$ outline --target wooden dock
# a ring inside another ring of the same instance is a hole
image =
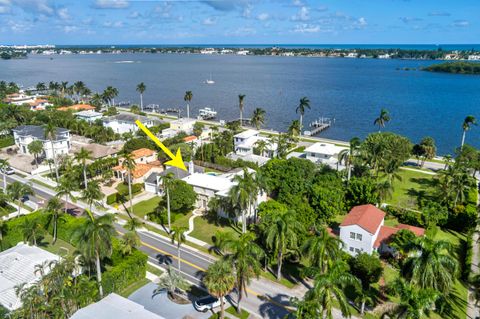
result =
[[[305,132],[305,135],[313,136],[329,128],[332,124],[332,119],[322,117],[317,120],[314,121],[309,124],[310,130]]]

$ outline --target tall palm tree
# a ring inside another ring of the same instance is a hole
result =
[[[254,205],[256,201],[259,190],[254,178],[254,173],[249,173],[245,167],[242,174],[237,175],[232,179],[235,184],[229,191],[229,197],[233,206],[238,208],[241,212],[242,218],[242,233],[246,233],[247,220],[246,217],[246,212],[250,213],[252,205]]]
[[[323,273],[317,269],[313,268],[309,268],[307,272],[308,275],[313,276],[314,280],[313,288],[306,293],[305,299],[316,303],[318,308],[317,311],[322,313],[321,318],[325,318],[332,319],[333,315],[332,311],[336,302],[341,310],[343,316],[348,317],[350,316],[349,304],[345,292],[345,288],[348,286],[358,287],[360,283],[358,279],[348,272],[348,266],[342,261],[338,261],[331,264],[327,272]]]
[[[69,199],[73,201],[77,200],[73,194],[73,193],[77,188],[77,183],[73,180],[65,176],[62,176],[62,177],[57,185],[55,189],[57,198],[58,197],[64,197],[64,212],[67,213],[68,211],[68,205]]]
[[[142,221],[135,217],[131,217],[133,218],[129,218],[126,223],[125,226],[126,229],[132,232],[136,232],[138,228],[142,227],[142,226],[144,223]]]
[[[255,126],[257,130],[263,125],[265,124],[265,116],[266,112],[264,109],[260,108],[256,108],[253,112],[253,114],[251,120],[251,124]]]
[[[75,160],[82,165],[84,181],[84,188],[87,188],[88,184],[87,173],[87,161],[93,159],[92,154],[92,152],[88,150],[83,147],[81,147],[81,149],[76,153],[75,154]]]
[[[233,274],[233,270],[230,263],[223,260],[219,260],[209,266],[203,281],[209,293],[216,297],[220,299],[221,305],[220,319],[224,319],[224,298],[233,288],[235,284],[235,277]]]
[[[171,226],[171,219],[170,200],[170,188],[175,178],[173,173],[171,172],[170,172],[162,176],[162,186],[167,198],[167,215],[168,227],[170,230]]]
[[[57,161],[54,144],[54,142],[57,138],[57,129],[51,120],[44,127],[44,134],[45,138],[49,140],[51,148],[53,161],[55,170],[56,181],[58,182],[59,181],[59,177]]]
[[[361,143],[361,140],[357,137],[355,137],[351,139],[349,144],[349,148],[341,151],[340,152],[338,156],[338,161],[340,162],[344,162],[347,170],[347,180],[350,180],[353,163],[355,157],[359,147]]]
[[[89,183],[87,187],[82,190],[82,195],[81,199],[85,201],[86,201],[89,206],[89,210],[92,211],[92,207],[94,204],[98,206],[99,201],[103,198],[103,194],[100,188],[99,182],[97,181],[93,181]]]
[[[53,241],[54,245],[57,239],[57,234],[58,222],[62,213],[62,209],[61,211],[62,206],[61,201],[56,197],[51,197],[48,201],[46,206],[45,211],[48,215],[48,220],[47,224],[49,224],[51,221],[53,225],[53,235],[52,233]]]
[[[443,293],[448,293],[454,284],[455,277],[458,267],[458,263],[453,254],[452,246],[449,242],[442,240],[436,241],[426,236],[416,238],[407,250],[410,257],[407,258],[404,268],[410,281],[418,287],[425,289],[430,288]]]
[[[4,220],[0,220],[0,250],[4,251],[3,250],[3,243],[4,237],[6,234],[8,230],[8,228],[7,224]]]
[[[293,120],[288,128],[288,135],[293,139],[300,135],[301,131],[300,125],[300,121],[298,120]]]
[[[23,237],[24,241],[33,244],[35,247],[37,244],[37,239],[40,234],[41,234],[43,229],[39,222],[37,218],[26,218],[23,223],[22,226]]]
[[[140,106],[142,113],[143,111],[143,93],[144,93],[146,89],[146,84],[145,86],[144,82],[142,82],[138,84],[136,88],[136,91],[140,93]]]
[[[123,167],[127,169],[127,178],[129,194],[129,212],[127,211],[130,217],[133,215],[132,190],[132,171],[135,169],[136,165],[135,159],[133,157],[130,153],[126,153],[125,155],[124,153]]]
[[[328,268],[331,263],[341,259],[343,243],[340,239],[331,235],[328,231],[326,227],[322,227],[318,230],[315,230],[313,236],[308,237],[302,247],[303,254],[309,261],[311,265],[318,268],[323,273],[327,272]]]
[[[187,118],[190,118],[190,105],[189,105],[193,97],[193,95],[192,91],[186,91],[184,96],[184,100],[187,104]]]
[[[297,115],[299,113],[300,114],[300,118],[299,122],[300,126],[300,131],[299,135],[302,135],[303,125],[303,118],[306,109],[310,109],[310,101],[307,97],[303,97],[302,99],[301,97],[299,104],[296,109],[296,110]]]
[[[32,187],[30,185],[21,183],[22,182],[14,181],[14,182],[8,185],[6,189],[6,193],[7,197],[16,203],[18,207],[18,215],[21,215],[22,201],[23,197],[30,196],[34,194]]]
[[[230,261],[234,267],[236,278],[236,286],[238,291],[237,308],[237,312],[241,313],[240,303],[243,295],[247,296],[246,293],[246,289],[253,277],[258,278],[261,272],[261,266],[260,261],[264,253],[260,246],[255,243],[256,237],[254,233],[248,232],[243,234],[237,239],[231,237],[226,239],[223,245],[228,254],[224,256],[225,259]]]
[[[463,130],[461,147],[463,147],[463,146],[465,142],[466,132],[470,129],[472,125],[477,125],[477,121],[475,117],[471,115],[468,115],[464,120],[462,124],[462,130]]]
[[[258,139],[254,144],[254,146],[256,150],[260,156],[264,156],[265,151],[267,151],[270,144],[267,140],[262,139]]]
[[[78,243],[78,247],[84,257],[88,260],[94,260],[96,265],[97,279],[100,297],[103,298],[102,276],[101,265],[101,260],[106,257],[110,257],[112,253],[112,238],[115,232],[113,225],[114,216],[110,214],[106,214],[95,218],[92,213],[87,210],[88,216],[85,221],[80,227],[76,229],[73,235],[74,240]]]
[[[34,140],[27,146],[28,148],[29,153],[33,154],[34,155],[35,163],[38,169],[38,157],[43,151],[43,142],[39,140]]]
[[[382,108],[379,115],[374,121],[374,125],[377,125],[379,128],[379,133],[383,127],[384,128],[387,122],[389,122],[391,118],[389,113],[387,109]]]
[[[177,259],[178,263],[177,268],[178,266],[178,271],[180,274],[181,268],[181,246],[186,240],[185,233],[188,229],[185,227],[173,226],[171,230],[170,236],[172,244],[178,243],[177,244]]]
[[[5,193],[7,186],[6,175],[6,171],[8,167],[9,169],[9,164],[8,160],[4,159],[0,159],[0,172],[2,173],[3,181],[3,189]]]
[[[292,211],[288,211],[284,212],[280,212],[274,215],[270,215],[264,220],[265,230],[265,237],[266,243],[269,249],[272,249],[277,259],[277,280],[280,281],[282,276],[281,272],[283,260],[289,249],[296,249],[298,244],[298,236],[303,227]]]
[[[241,94],[239,95],[238,96],[239,101],[240,119],[240,127],[243,126],[243,116],[244,104],[244,100],[246,96],[247,95]]]

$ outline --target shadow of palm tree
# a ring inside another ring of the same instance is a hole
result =
[[[160,265],[163,264],[167,265],[171,265],[173,263],[173,259],[171,255],[157,254],[155,257],[158,261]]]

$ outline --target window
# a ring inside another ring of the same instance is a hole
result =
[[[357,232],[356,236],[356,239],[360,241],[362,241],[362,234],[358,234]]]
[[[351,247],[348,249],[352,252],[355,250],[353,249],[355,248]]]
[[[357,254],[361,252],[361,250],[357,248],[355,248],[355,253],[357,253]]]
[[[353,232],[350,232],[350,239],[355,239],[355,235],[357,235]]]

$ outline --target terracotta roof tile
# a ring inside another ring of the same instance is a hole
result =
[[[376,240],[374,244],[375,249],[376,248],[380,247],[381,243],[386,240],[387,240],[394,234],[400,230],[397,228],[392,227],[388,226],[382,226],[380,229],[379,233]]]
[[[63,107],[58,108],[57,110],[64,111],[71,110],[76,111],[91,110],[95,110],[95,107],[91,105],[85,104],[76,104],[74,105]]]
[[[372,234],[375,234],[380,226],[385,216],[384,212],[373,205],[367,204],[353,207],[347,215],[344,220],[340,225],[341,226],[357,225]]]
[[[132,157],[135,159],[137,159],[146,156],[151,156],[155,154],[156,152],[153,150],[146,148],[140,148],[142,149],[138,149],[131,152]]]
[[[196,136],[192,135],[190,136],[184,137],[183,140],[185,142],[190,142],[194,141],[198,139]]]
[[[417,236],[423,236],[425,233],[425,229],[420,227],[413,226],[405,224],[401,224],[397,225],[397,227],[399,230],[402,229],[406,229],[411,231]]]

